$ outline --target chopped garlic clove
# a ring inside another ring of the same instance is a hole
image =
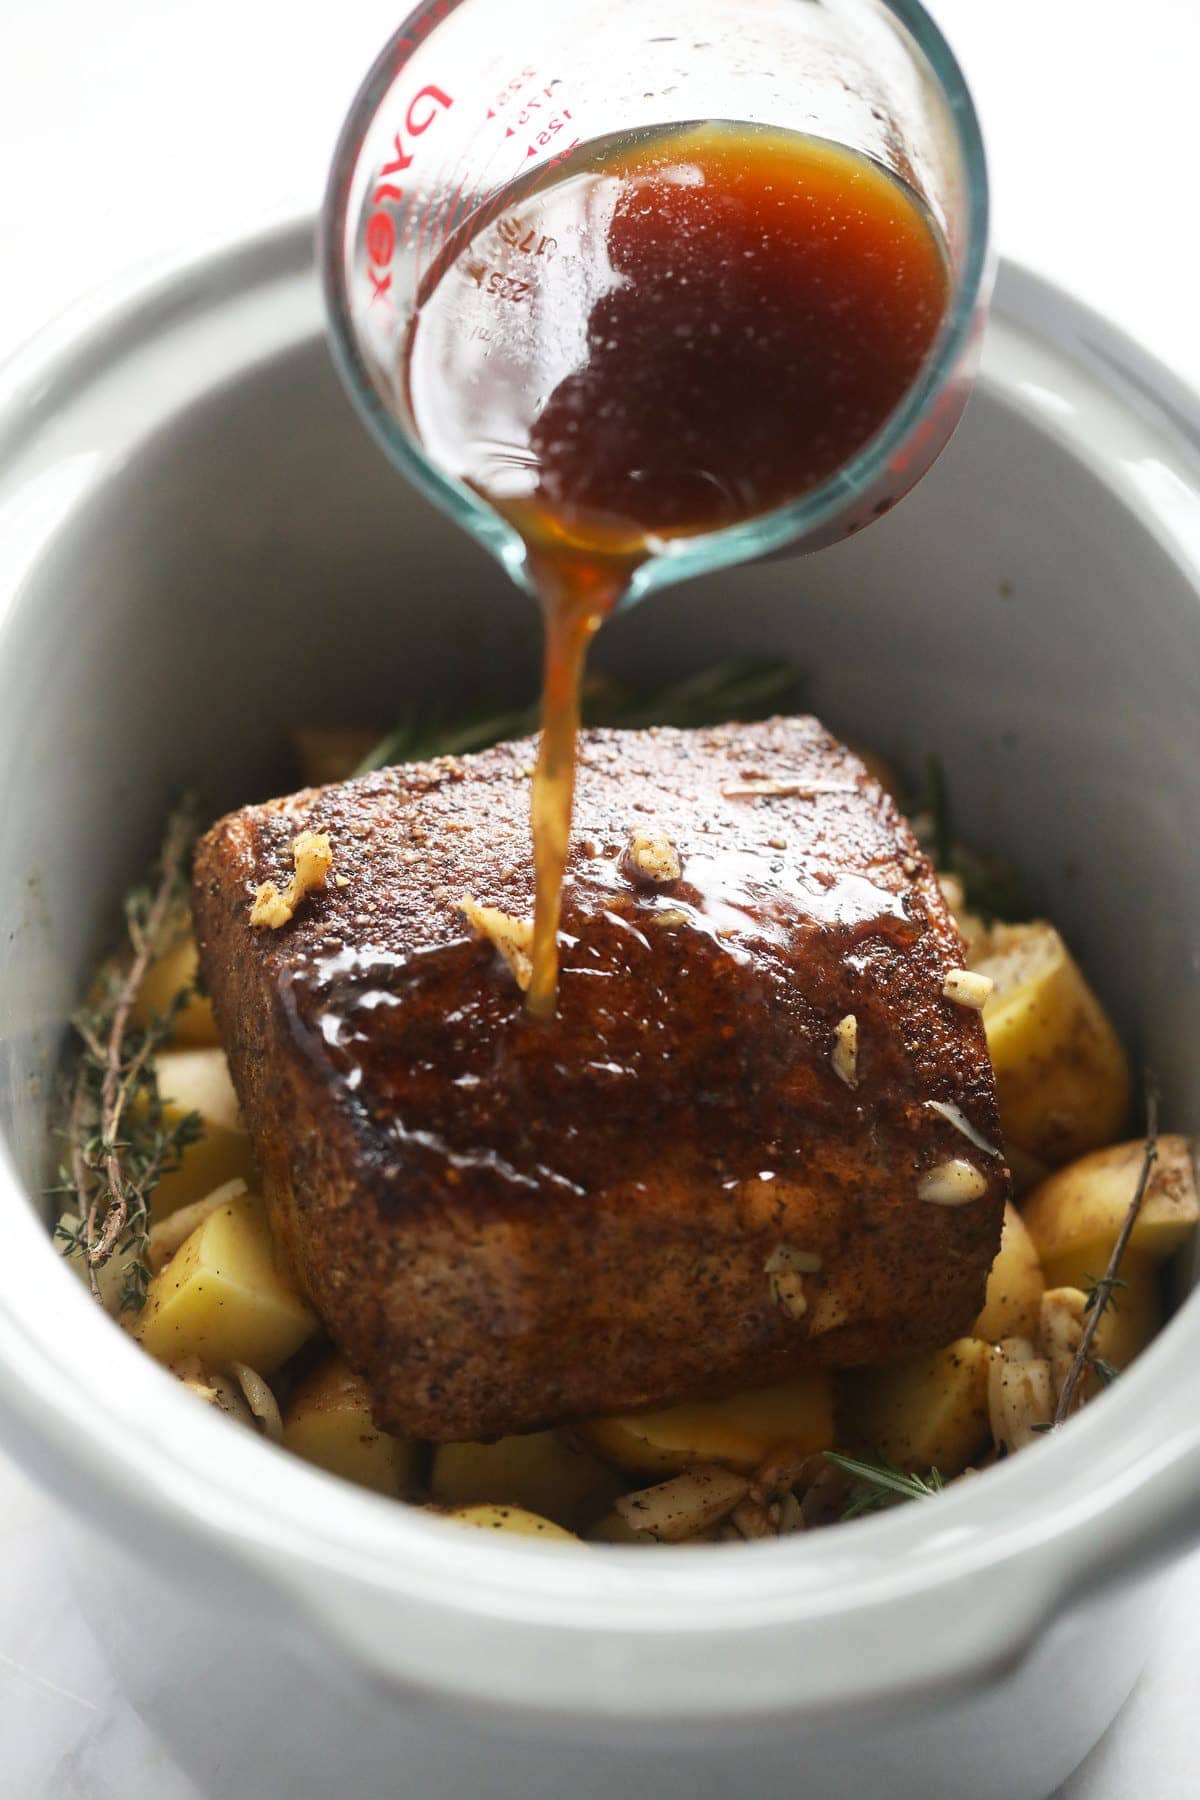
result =
[[[799,1250],[782,1243],[768,1257],[764,1266],[772,1303],[790,1318],[799,1319],[809,1310],[803,1284],[803,1275],[818,1272],[821,1267],[821,1258],[816,1254]]]
[[[1050,1363],[1046,1359],[1013,1360],[1001,1350],[995,1354],[989,1369],[988,1397],[990,1425],[996,1448],[1010,1454],[1027,1446],[1052,1422],[1054,1409],[1053,1381]]]
[[[260,885],[255,895],[250,914],[250,926],[278,929],[290,922],[306,894],[323,889],[333,864],[333,854],[329,834],[304,830],[292,843],[294,874],[286,889],[281,891],[275,882],[269,880]]]
[[[281,1443],[283,1434],[283,1425],[279,1406],[273,1392],[263,1377],[248,1365],[236,1361],[229,1364],[229,1373],[237,1382],[253,1417],[262,1427],[264,1433],[271,1442]]]
[[[503,957],[521,990],[527,991],[532,975],[532,959],[531,954],[534,927],[532,920],[520,920],[498,908],[482,905],[468,894],[459,903],[459,908],[478,937],[488,939]]]
[[[926,1103],[931,1110],[936,1112],[986,1155],[999,1158],[1004,1154],[1000,1148],[993,1145],[976,1130],[959,1107],[949,1102],[931,1101]]]
[[[665,832],[657,829],[639,828],[630,834],[624,850],[622,860],[627,871],[636,881],[653,885],[667,885],[679,879],[683,870],[676,846]]]
[[[974,1010],[982,1010],[994,988],[995,983],[990,977],[962,968],[956,968],[948,971],[943,982],[942,996],[955,1003]]]
[[[617,1499],[614,1510],[633,1531],[665,1542],[678,1542],[693,1536],[726,1516],[749,1492],[750,1480],[722,1467],[715,1465],[691,1469],[661,1484]]]
[[[958,1206],[981,1198],[987,1191],[987,1180],[973,1164],[961,1158],[954,1158],[933,1167],[920,1179],[917,1190],[919,1198],[924,1201],[945,1206]]]
[[[834,1072],[845,1085],[853,1091],[858,1085],[858,1029],[856,1017],[851,1014],[842,1018],[835,1028],[831,1062]]]

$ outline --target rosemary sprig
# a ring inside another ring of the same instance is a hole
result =
[[[152,1061],[190,997],[189,987],[176,994],[165,1011],[139,1026],[131,1022],[138,995],[152,960],[170,945],[187,905],[191,852],[196,834],[195,806],[186,801],[169,818],[158,860],[148,883],[129,892],[123,905],[129,946],[102,969],[94,996],[72,1021],[81,1044],[72,1080],[65,1132],[67,1156],[54,1191],[72,1196],[76,1217],[60,1222],[56,1235],[66,1254],[82,1257],[94,1297],[102,1299],[97,1274],[120,1251],[125,1263],[120,1309],[141,1308],[149,1278],[147,1261],[149,1200],[158,1179],[177,1168],[184,1151],[202,1135],[201,1119],[193,1112],[168,1125]]]
[[[694,727],[731,721],[747,722],[796,708],[802,680],[795,666],[783,661],[733,657],[678,682],[640,693],[609,677],[596,674],[585,684],[582,709],[583,725],[637,729],[654,724]],[[464,754],[537,731],[540,720],[538,705],[515,709],[478,708],[449,715],[414,711],[376,744],[354,773],[361,774],[399,762],[425,761],[440,755]]]
[[[859,1484],[857,1493],[852,1495],[843,1512],[843,1520],[848,1520],[895,1505],[900,1501],[929,1497],[942,1491],[947,1484],[938,1469],[934,1468],[925,1476],[904,1472],[884,1458],[858,1459],[830,1451],[824,1453],[827,1461],[853,1478]]]
[[[1078,1383],[1089,1366],[1093,1367],[1105,1387],[1118,1373],[1112,1365],[1092,1356],[1092,1349],[1100,1323],[1118,1285],[1121,1264],[1142,1207],[1152,1171],[1157,1158],[1158,1096],[1152,1080],[1147,1077],[1145,1102],[1146,1130],[1145,1149],[1136,1187],[1104,1275],[1094,1286],[1088,1296],[1085,1325],[1068,1373],[1060,1391],[1053,1419],[1056,1428],[1068,1420]]]
[[[1028,895],[1018,873],[1002,859],[983,855],[962,842],[956,835],[945,768],[940,756],[932,754],[927,757],[924,791],[915,797],[910,810],[915,834],[939,871],[959,877],[968,911],[980,915],[988,924],[996,920],[1013,923],[1033,917]]]

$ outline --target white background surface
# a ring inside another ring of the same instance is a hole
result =
[[[367,63],[404,8],[382,0],[209,0],[197,7],[170,0],[0,0],[0,358],[80,294],[134,264],[313,208],[342,111]],[[975,87],[991,150],[998,247],[1083,296],[1200,387],[1195,190],[1188,173],[1200,48],[1200,3],[1189,0],[931,0]],[[0,1458],[0,1800],[198,1800],[114,1691],[101,1650],[75,1612],[56,1544],[55,1511]],[[1179,1569],[1145,1678],[1114,1730],[1064,1792],[1064,1800],[1194,1800],[1200,1793],[1196,1691],[1200,1657],[1200,1558]],[[214,1779],[207,1800],[260,1800],[231,1794]]]

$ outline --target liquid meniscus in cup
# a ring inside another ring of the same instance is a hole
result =
[[[553,1011],[560,892],[569,834],[579,684],[589,637],[620,598],[634,570],[671,538],[723,529],[792,502],[846,465],[876,433],[913,383],[947,309],[949,281],[945,243],[913,190],[871,160],[833,143],[771,128],[708,122],[616,137],[583,147],[548,171],[515,184],[447,246],[423,285],[406,344],[404,378],[413,425],[430,459],[478,492],[522,534],[546,616],[547,642],[543,732],[533,799],[537,892],[531,1010]]]

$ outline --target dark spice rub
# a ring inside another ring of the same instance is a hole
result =
[[[528,740],[468,757],[393,769],[234,813],[207,834],[196,857],[195,910],[202,962],[279,1236],[336,1344],[371,1385],[381,1426],[437,1440],[480,1438],[586,1416],[762,1385],[809,1366],[878,1363],[968,1332],[982,1301],[1009,1183],[1000,1145],[993,1080],[979,1013],[942,994],[963,948],[931,870],[896,808],[853,755],[810,718],[700,730],[585,733],[564,908],[558,1016],[529,1019],[512,968],[459,910],[464,895],[524,923],[532,916]],[[293,840],[304,830],[329,833],[335,877],[277,931],[250,927],[250,904],[262,881],[287,882]]]

